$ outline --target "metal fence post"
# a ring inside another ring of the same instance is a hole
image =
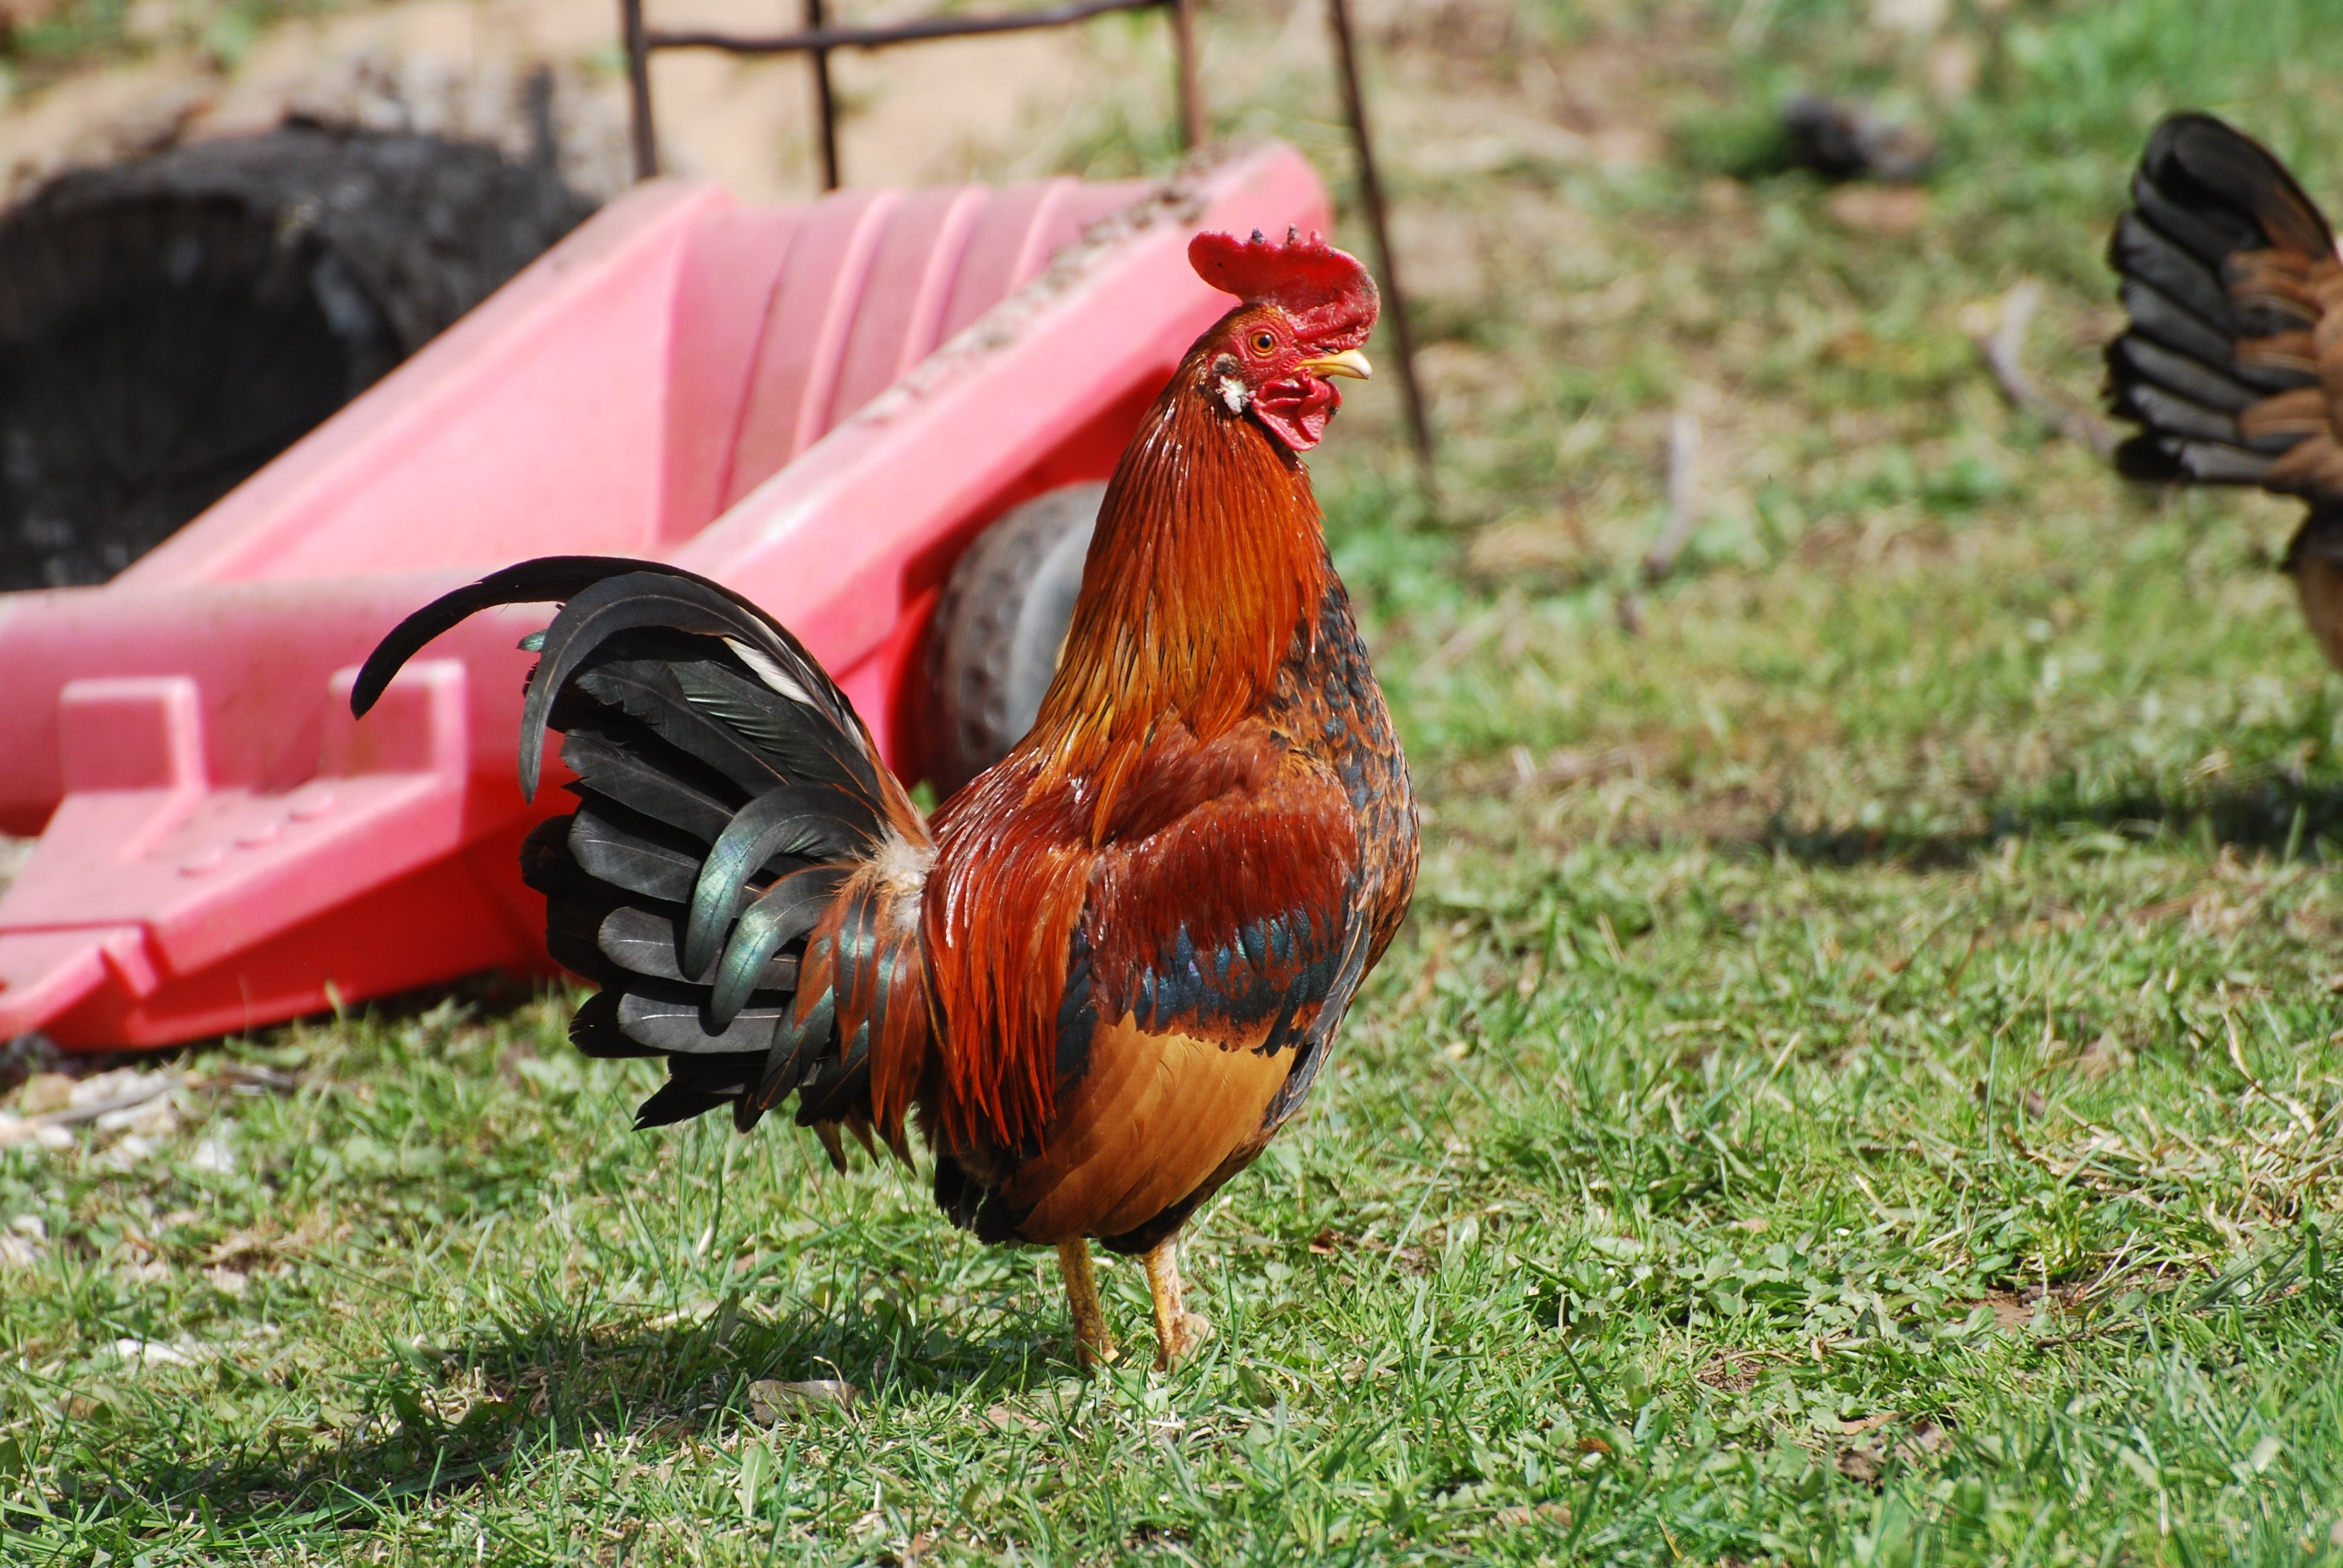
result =
[[[653,177],[659,171],[649,72],[649,50],[643,15],[643,0],[621,0],[623,44],[627,58],[631,117],[630,122],[635,176],[639,180]]]
[[[1199,75],[1194,22],[1196,0],[1173,0],[1172,20],[1178,78],[1179,109],[1183,149],[1192,150],[1203,144],[1207,136]]]
[[[1413,337],[1390,240],[1384,197],[1374,157],[1360,81],[1347,0],[1328,0],[1342,85],[1358,167],[1362,196],[1366,210],[1386,298],[1386,314],[1392,327],[1399,364],[1401,385],[1418,457],[1428,479],[1433,467],[1434,443],[1416,373]]]
[[[840,175],[836,136],[835,106],[828,48],[809,49],[820,126],[820,148],[825,191],[834,191],[840,186]],[[824,0],[804,0],[805,23],[809,31],[820,32],[826,25]]]

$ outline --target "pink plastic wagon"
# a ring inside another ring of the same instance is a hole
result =
[[[1226,306],[1185,264],[1193,231],[1328,227],[1325,193],[1299,154],[1272,145],[1163,187],[1075,182],[840,193],[805,206],[745,208],[709,186],[654,181],[606,209],[455,327],[106,586],[0,596],[0,829],[40,840],[0,906],[0,1040],[38,1028],[70,1048],[158,1044],[236,1030],[485,969],[545,970],[540,900],[519,883],[515,850],[537,815],[518,797],[514,750],[534,608],[478,617],[427,650],[363,723],[348,717],[348,684],[379,636],[413,608],[488,568],[542,553],[609,553],[669,559],[730,584],[789,623],[842,680],[897,767],[914,774],[920,639],[940,584],[967,542],[1021,499],[1104,474],[1187,344]]]

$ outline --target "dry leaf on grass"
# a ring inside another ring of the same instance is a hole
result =
[[[773,1425],[785,1415],[817,1407],[850,1408],[860,1395],[858,1387],[840,1378],[800,1381],[759,1380],[749,1384],[749,1396],[751,1417],[761,1425]]]
[[[1002,1432],[1021,1430],[1031,1432],[1038,1432],[1047,1430],[1046,1423],[1005,1403],[1000,1403],[990,1408],[985,1414],[986,1422]]]
[[[134,1370],[146,1370],[151,1368],[191,1365],[206,1357],[207,1352],[184,1339],[177,1346],[124,1337],[116,1341],[113,1348],[116,1354]]]
[[[1948,1438],[1944,1429],[1933,1422],[1922,1421],[1914,1427],[1910,1436],[1896,1446],[1896,1456],[1909,1462],[1919,1456],[1935,1453],[1946,1445]]]
[[[75,1080],[66,1074],[55,1072],[37,1072],[28,1077],[17,1093],[16,1113],[28,1118],[44,1115],[67,1108],[72,1104]]]

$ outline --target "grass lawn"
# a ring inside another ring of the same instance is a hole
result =
[[[1381,106],[1444,449],[1436,505],[1414,496],[1390,391],[1358,392],[1316,467],[1430,809],[1416,916],[1365,994],[1308,1111],[1192,1227],[1190,1261],[1220,1336],[1181,1371],[1078,1376],[1049,1256],[980,1249],[940,1221],[917,1175],[867,1165],[840,1180],[802,1135],[626,1130],[651,1069],[578,1060],[561,1036],[572,996],[473,989],[188,1051],[175,1092],[0,1160],[0,1558],[19,1562],[518,1563],[2343,1563],[2343,708],[2273,566],[2295,514],[2258,498],[2139,496],[1995,394],[1963,326],[2022,276],[2044,286],[2033,364],[2059,396],[2087,402],[2114,309],[2098,251],[2146,130],[2167,107],[2204,105],[2267,136],[2319,193],[2343,193],[2343,8],[2306,0],[1956,0],[1933,36],[1886,25],[1916,3],[1432,1],[1374,8]],[[1796,86],[1864,92],[1936,126],[1944,152],[1924,198],[1852,194],[1765,168],[1766,111]],[[1232,130],[1283,132],[1341,168],[1310,8],[1237,0],[1207,8],[1216,100]],[[1698,428],[1697,533],[1674,575],[1644,591],[1634,573],[1665,514],[1666,451],[1678,419]],[[1161,149],[1101,93],[1044,134],[1062,166],[1120,173]],[[1120,1333],[1145,1345],[1144,1282],[1122,1261],[1101,1269]],[[1101,59],[1141,58],[1143,35],[1108,28]],[[72,1086],[40,1077],[7,1103],[35,1111]],[[849,1382],[851,1404],[757,1384]]]

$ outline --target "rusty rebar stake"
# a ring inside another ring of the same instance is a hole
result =
[[[1183,149],[1192,151],[1203,144],[1207,136],[1201,89],[1194,24],[1195,0],[1172,0],[1172,22],[1178,77],[1179,109]]]
[[[1374,157],[1360,81],[1347,0],[1329,0],[1331,23],[1335,40],[1339,71],[1357,161],[1362,196],[1365,206],[1386,300],[1385,312],[1393,331],[1399,363],[1401,385],[1416,452],[1428,484],[1434,462],[1433,436],[1416,373],[1413,337],[1390,240],[1384,198]]]
[[[820,129],[820,148],[825,191],[835,191],[841,186],[836,134],[835,104],[828,48],[816,48],[809,51],[815,87]],[[825,0],[804,0],[803,12],[807,30],[818,34],[826,28]]]
[[[628,86],[631,103],[631,133],[635,176],[638,180],[652,178],[659,171],[649,72],[649,51],[643,13],[643,0],[621,0],[623,45],[627,55]]]

